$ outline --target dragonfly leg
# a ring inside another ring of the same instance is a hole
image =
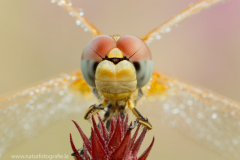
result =
[[[86,120],[88,120],[92,117],[90,116],[95,113],[101,111],[99,110],[104,110],[104,109],[108,103],[107,104],[107,100],[104,100],[103,103],[97,106],[96,104],[90,106],[88,110],[86,112],[84,116],[85,121]]]
[[[137,117],[137,120],[136,120],[138,124],[140,124],[146,127],[147,127],[148,130],[151,130],[152,129],[152,125],[149,123],[147,118],[143,117],[143,116],[135,107],[134,103],[130,98],[128,101],[128,108],[132,110],[133,114]]]
[[[120,106],[120,111],[119,109],[120,115],[124,120],[125,116],[125,110],[126,106]]]
[[[78,157],[83,157],[83,150],[79,151],[81,149],[78,150],[71,154],[71,156]],[[77,154],[78,151],[80,154],[80,156],[78,155]],[[82,155],[81,153],[82,151]]]
[[[106,127],[109,131],[110,127],[111,118],[116,112],[115,108],[116,109],[112,104],[108,104],[107,106],[107,110],[104,115],[103,121],[106,125]],[[125,110],[126,106],[125,105],[121,105],[117,111],[117,113],[120,113],[120,116],[123,118],[125,118]]]
[[[135,122],[134,120],[134,124],[130,126],[128,126],[127,130],[131,130],[135,128],[137,125],[138,124],[139,124],[138,120],[137,118]]]
[[[104,110],[104,107],[101,106],[101,104],[97,106],[98,105],[93,104],[95,105],[91,105],[85,114],[84,117],[85,120],[89,120],[91,117],[91,115],[101,110]]]
[[[110,122],[111,122],[110,118],[112,114],[111,110],[113,105],[112,104],[108,104],[107,106],[107,110],[104,115],[103,121],[106,125],[107,130],[109,130],[110,126]]]

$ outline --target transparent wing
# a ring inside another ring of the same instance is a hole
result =
[[[171,126],[176,128],[185,134],[195,139],[199,142],[211,148],[213,148],[221,153],[233,158],[240,158],[240,104],[236,102],[211,91],[186,82],[162,72],[155,72],[151,80],[145,89],[146,89],[146,99],[140,110],[143,113],[148,117],[150,121],[155,119],[158,123],[153,124],[153,130],[158,127],[158,126],[161,121]]]
[[[58,5],[61,6],[68,11],[70,15],[76,19],[76,23],[77,25],[81,25],[84,30],[84,31],[88,31],[92,32],[93,36],[94,37],[102,34],[101,33],[95,26],[93,26],[84,16],[83,17],[84,13],[82,9],[78,10],[73,6],[71,1],[69,0],[51,0],[53,4],[54,3],[57,2]]]
[[[151,43],[154,39],[161,39],[161,35],[164,33],[167,33],[171,31],[171,27],[176,26],[181,22],[194,14],[199,12],[204,9],[206,9],[214,5],[224,1],[225,0],[200,0],[200,1],[190,6],[181,12],[171,18],[162,24],[158,27],[154,29],[144,36],[141,39],[147,43],[147,44]]]
[[[171,126],[176,128],[187,135],[197,140],[205,145],[231,157],[239,158],[240,143],[240,128],[239,105],[238,103],[221,96],[209,90],[198,87],[185,82],[161,72],[154,72],[152,79],[145,88],[146,99],[139,110],[148,117],[153,126],[154,135],[157,136],[160,127],[159,123],[163,122]],[[0,99],[0,153],[2,153],[8,148],[36,135],[44,127],[53,123],[57,120],[64,119],[74,114],[79,114],[85,112],[86,108],[92,104],[97,103],[97,99],[91,94],[91,90],[84,81],[78,69],[56,76],[39,84],[12,95]]]
[[[0,99],[0,155],[8,148],[21,142],[31,137],[37,133],[42,129],[57,120],[64,119],[73,114],[78,114],[86,111],[86,108],[90,106],[90,104],[94,103],[95,97],[91,93],[91,89],[87,85],[80,74],[80,70],[76,69],[56,76],[50,79],[21,91],[9,96],[6,96]]]

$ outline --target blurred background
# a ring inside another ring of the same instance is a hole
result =
[[[55,4],[51,4],[50,0],[40,1],[42,0],[23,0],[19,1],[7,0],[1,0],[0,3],[0,66],[1,70],[0,75],[0,94],[4,94],[53,75],[79,67],[81,53],[84,47],[92,37],[91,33],[83,31],[81,27],[76,25],[75,20],[62,8]],[[154,67],[159,70],[163,71],[199,85],[206,87],[234,100],[240,101],[240,44],[239,46],[240,38],[240,1],[236,0],[232,0],[219,4],[193,16],[180,24],[178,27],[174,27],[170,33],[164,34],[161,40],[154,41],[149,45],[153,55]],[[125,35],[129,34],[141,37],[193,3],[197,2],[197,0],[151,0],[145,1],[139,0],[127,1],[129,0],[113,1],[92,1],[72,0],[73,5],[84,10],[85,17],[91,22],[104,34],[110,35],[115,34]],[[11,149],[1,158],[6,159],[10,159],[10,155],[15,154],[66,154],[70,155],[71,151],[69,143],[68,132],[79,135],[73,125],[68,121],[63,121],[50,127],[33,139]],[[158,144],[159,155],[151,155],[151,159],[164,159],[168,160],[181,159],[187,160],[194,159],[216,159],[221,160],[225,159],[215,152],[198,144],[186,137],[165,126],[162,126],[161,138],[162,144]],[[65,128],[61,127],[65,124]]]

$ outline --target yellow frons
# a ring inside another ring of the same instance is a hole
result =
[[[116,48],[112,49],[108,54],[107,57],[110,58],[124,58],[124,54],[123,53],[120,49]]]

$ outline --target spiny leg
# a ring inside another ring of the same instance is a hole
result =
[[[90,106],[86,113],[85,112],[84,119],[89,121],[90,119],[91,121],[91,116],[95,114],[101,110],[105,110],[103,109],[105,108],[100,105],[102,104],[98,105],[98,106],[94,104],[95,105]]]
[[[108,105],[107,100],[104,100],[102,104],[98,105],[98,106],[94,104],[95,105],[90,106],[86,113],[85,112],[84,119],[87,120],[91,119],[91,115],[95,114],[95,113],[100,111],[101,110],[105,110],[103,109],[107,106],[105,105]]]
[[[135,107],[133,100],[129,99],[128,102],[128,108],[132,110],[133,114],[137,117],[137,123],[141,124],[146,127],[147,127],[148,130],[151,130],[152,129],[152,125],[147,121],[149,120],[142,116],[142,115]]]

